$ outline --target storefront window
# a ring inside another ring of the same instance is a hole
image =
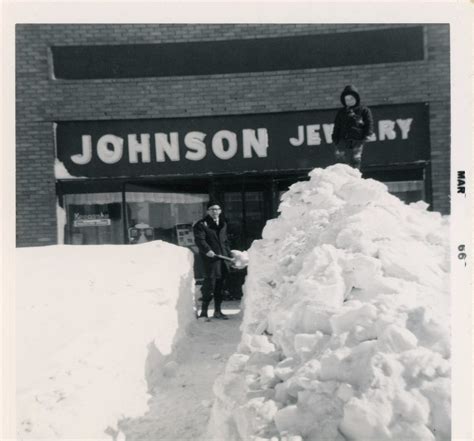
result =
[[[208,193],[194,193],[187,191],[177,192],[157,191],[156,187],[145,185],[137,185],[127,184],[125,195],[121,192],[70,194],[64,194],[64,205],[67,216],[67,222],[65,228],[65,243],[82,245],[91,244],[120,244],[127,243],[134,244],[157,240],[161,240],[196,250],[192,228],[193,223],[206,215],[206,204],[209,199]],[[219,193],[229,227],[229,236],[232,248],[246,250],[255,239],[259,239],[266,220],[265,209],[265,195],[263,191],[226,189]],[[423,180],[398,180],[384,182],[390,192],[407,203],[425,200],[425,184]],[[279,185],[277,194],[281,195],[288,185]],[[126,202],[125,211],[123,205],[124,197]]]
[[[64,198],[65,208],[67,215],[67,223],[65,227],[65,243],[81,245],[92,244],[119,244],[128,243],[132,244],[141,243],[153,240],[161,240],[194,249],[194,239],[192,231],[192,224],[204,216],[206,212],[206,204],[209,199],[208,194],[197,194],[129,191],[125,193],[126,209],[126,217],[124,226],[122,201],[123,197],[122,193],[104,193],[66,194]]]
[[[389,192],[397,197],[406,203],[416,202],[421,200],[425,200],[425,190],[424,181],[418,180],[413,180],[409,181],[401,181],[383,182],[388,188]]]
[[[194,273],[196,280],[201,279],[203,273],[202,264],[195,241],[192,227],[195,222],[206,215],[206,205],[209,200],[208,194],[175,193],[144,191],[125,192],[127,204],[127,221],[128,243],[136,244],[154,240],[160,240],[189,248],[194,254]]]
[[[127,223],[130,243],[139,243],[151,240],[161,240],[183,246],[194,248],[194,239],[192,231],[192,224],[204,216],[206,212],[206,204],[209,199],[207,194],[172,193],[152,192],[127,192],[125,196],[127,203]],[[148,234],[143,234],[142,230],[151,229]]]
[[[102,244],[119,244],[123,243],[123,229],[121,203],[121,193],[91,193],[89,194],[68,194],[64,196],[64,200],[67,217],[67,223],[65,227],[65,243],[77,245]]]

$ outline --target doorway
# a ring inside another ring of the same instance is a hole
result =
[[[221,198],[225,215],[228,225],[228,233],[232,248],[243,251],[248,249],[253,241],[261,238],[261,232],[265,224],[264,201],[264,191],[226,191]]]
[[[267,220],[273,217],[272,206],[272,194],[270,182],[262,179],[260,182],[247,182],[243,181],[239,183],[215,182],[215,192],[217,199],[221,202],[225,218],[228,225],[228,232],[231,248],[243,251],[249,248],[254,240],[261,239],[261,234]]]

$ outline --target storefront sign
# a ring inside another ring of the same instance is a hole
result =
[[[82,215],[78,213],[74,213],[73,226],[76,227],[86,227],[107,226],[111,226],[111,220],[107,214],[98,214]]]
[[[135,120],[84,122],[61,122],[56,125],[57,155],[71,176],[98,177],[127,177],[173,175],[182,175],[252,171],[293,170],[327,166],[335,162],[331,138],[336,110],[324,110],[265,114],[192,118],[186,119]],[[364,164],[389,164],[429,159],[429,138],[427,108],[424,104],[391,105],[372,107],[375,123],[375,135],[368,144],[364,156]]]

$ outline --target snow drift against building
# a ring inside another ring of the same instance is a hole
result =
[[[56,158],[55,161],[54,168],[55,178],[58,179],[73,179],[84,178],[86,177],[78,176],[72,176],[66,168],[64,164]]]
[[[223,440],[339,441],[348,440],[446,440],[450,438],[450,380],[448,219],[437,213],[427,211],[425,203],[406,205],[388,193],[385,185],[377,181],[361,179],[359,172],[344,165],[335,165],[324,170],[315,168],[310,174],[310,181],[294,184],[282,199],[279,218],[268,222],[263,232],[263,240],[255,241],[249,251],[250,261],[245,285],[243,335],[237,351],[228,361],[225,373],[214,383],[216,397],[209,429],[209,438]]]
[[[16,297],[17,405],[18,439],[44,438],[53,439],[110,439],[120,418],[141,416],[148,408],[149,392],[160,378],[160,370],[166,358],[183,335],[187,325],[194,317],[192,296],[194,288],[192,254],[188,249],[157,241],[146,244],[130,246],[57,246],[16,249]]]

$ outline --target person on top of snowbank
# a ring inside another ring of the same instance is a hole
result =
[[[221,308],[223,297],[223,287],[224,281],[229,272],[228,261],[216,256],[230,257],[231,255],[229,243],[227,235],[227,224],[222,215],[221,207],[219,203],[211,200],[207,205],[207,215],[202,219],[196,222],[193,227],[195,242],[202,258],[204,270],[204,281],[201,290],[203,299],[201,312],[199,317],[208,318],[208,308],[213,296],[214,298],[214,317],[220,319],[227,319],[228,317],[222,313]]]
[[[373,119],[372,114],[369,108],[360,104],[360,95],[354,86],[349,85],[344,88],[340,98],[343,108],[338,111],[336,115],[332,137],[333,142],[336,146],[335,153],[337,160],[348,164],[355,168],[360,169],[364,144],[373,133]]]

